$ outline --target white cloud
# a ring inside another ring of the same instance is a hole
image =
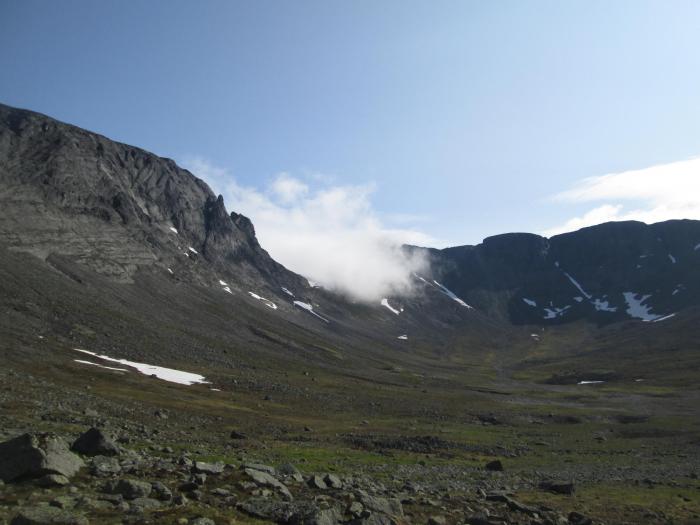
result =
[[[601,203],[581,216],[572,218],[562,224],[544,231],[544,235],[550,236],[609,221],[635,220],[650,223],[674,219],[700,219],[700,157],[634,170],[583,179],[572,188],[554,196],[554,200],[566,202],[597,202]]]
[[[272,183],[271,188],[277,198],[284,204],[292,204],[308,194],[309,190],[308,186],[295,178],[286,173],[280,173]]]
[[[411,273],[424,270],[427,262],[420,258],[407,258],[400,249],[401,243],[429,245],[434,239],[414,229],[393,229],[384,225],[373,210],[370,197],[375,190],[375,185],[326,185],[320,177],[310,177],[313,187],[288,173],[280,174],[264,189],[241,186],[223,169],[219,168],[200,158],[189,158],[182,164],[209,184],[214,191],[223,195],[228,209],[248,216],[253,222],[261,245],[277,260],[289,268],[326,287],[346,294],[356,300],[375,301],[388,295],[411,293]]]

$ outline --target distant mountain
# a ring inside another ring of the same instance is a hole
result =
[[[489,237],[477,246],[461,246],[442,250],[409,248],[414,251],[424,251],[429,257],[434,277],[477,309],[494,318],[508,320],[516,324],[543,324],[564,323],[584,319],[601,324],[630,319],[661,321],[689,307],[700,305],[700,221],[676,220],[649,225],[633,221],[608,223],[553,237],[549,239],[534,234],[514,233]]]
[[[446,344],[455,333],[487,345],[519,325],[551,325],[583,320],[601,325],[630,320],[659,321],[700,303],[700,221],[670,221],[649,226],[634,222],[606,224],[547,239],[533,234],[513,233],[486,238],[482,244],[439,250],[405,246],[406,250],[424,253],[431,265],[424,275],[414,275],[415,291],[411,296],[389,297],[370,305],[359,304],[331,292],[310,286],[307,280],[274,261],[257,241],[252,223],[241,214],[226,211],[222,197],[214,195],[207,184],[169,160],[37,113],[0,105],[0,249],[32,253],[52,268],[71,275],[80,273],[70,266],[77,264],[117,283],[138,283],[140,279],[167,279],[168,283],[201,287],[215,294],[216,300],[245,300],[265,312],[346,341],[382,339],[396,349],[421,339],[430,348]]]

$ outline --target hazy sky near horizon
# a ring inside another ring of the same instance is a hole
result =
[[[225,195],[228,208],[250,215],[274,256],[278,240],[300,232],[308,239],[344,231],[351,235],[437,245],[476,243],[489,235],[515,230],[552,234],[611,219],[700,218],[700,31],[700,1],[416,1],[396,0],[310,1],[65,1],[5,0],[0,1],[0,102],[35,110],[180,161]]]

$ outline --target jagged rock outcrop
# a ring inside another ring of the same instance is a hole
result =
[[[234,282],[268,284],[277,291],[281,282],[287,287],[305,286],[305,282],[273,260],[258,244],[251,222],[238,213],[227,214],[221,195],[217,198],[205,183],[172,161],[36,113],[0,105],[0,244],[32,253],[44,259],[54,256],[66,256],[120,281],[130,281],[139,269],[169,268],[190,279],[210,282],[210,272]]]

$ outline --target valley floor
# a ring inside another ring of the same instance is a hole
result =
[[[84,469],[66,486],[39,488],[32,480],[0,485],[0,522],[9,521],[23,509],[52,505],[96,523],[189,523],[204,516],[216,523],[280,522],[301,523],[525,523],[700,523],[700,430],[698,390],[680,391],[642,383],[610,383],[556,386],[512,380],[506,372],[492,369],[485,363],[452,363],[420,377],[400,368],[380,370],[372,383],[354,374],[306,367],[271,370],[266,381],[257,380],[259,370],[247,377],[241,370],[196,370],[215,382],[211,385],[182,386],[139,374],[82,365],[66,345],[48,336],[36,342],[37,351],[31,356],[5,348],[0,373],[0,440],[28,432],[56,432],[70,442],[93,425],[110,430],[125,450],[112,470],[99,472],[100,457],[87,460],[92,470]],[[173,497],[128,499],[106,493],[105,481],[124,478],[164,484]],[[249,464],[275,466],[275,479],[289,488],[293,503],[269,480],[255,480],[245,468]],[[226,465],[221,473],[193,474],[192,460]]]

